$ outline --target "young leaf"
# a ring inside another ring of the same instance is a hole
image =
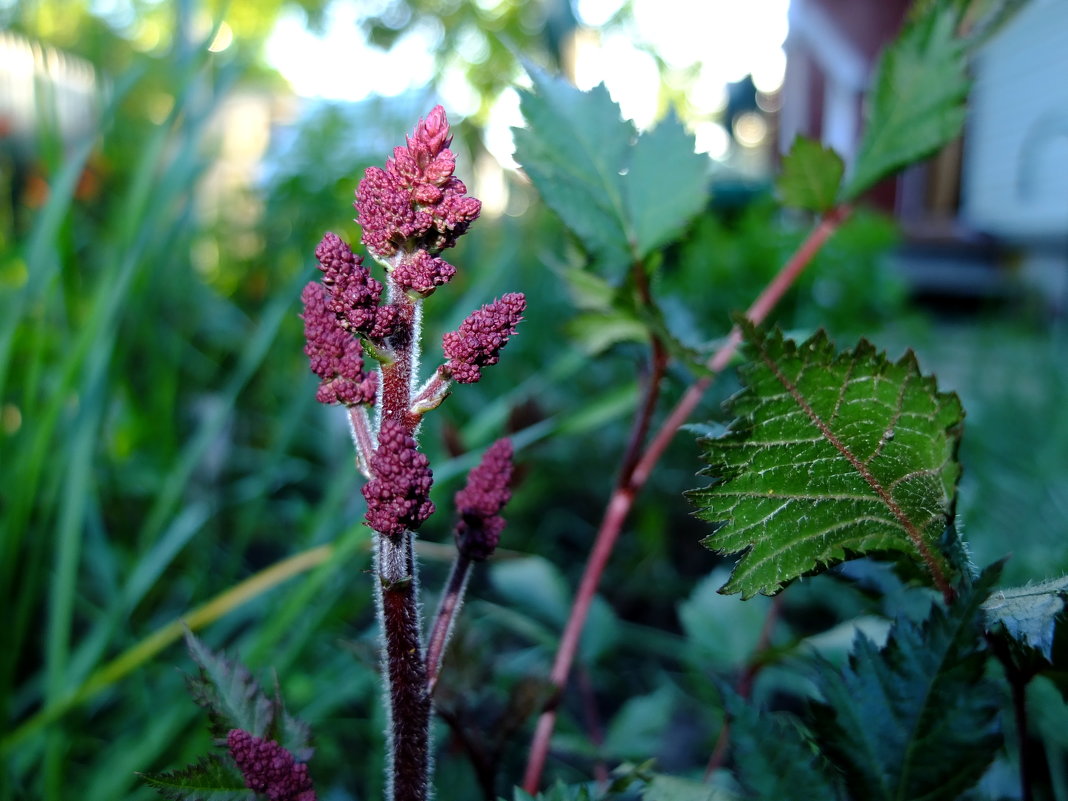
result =
[[[822,768],[817,752],[806,740],[798,725],[783,715],[762,713],[733,693],[725,693],[725,700],[730,719],[733,760],[737,779],[747,791],[746,797],[762,801],[778,801],[782,799],[818,799],[829,801],[842,797],[832,777],[833,773]]]
[[[845,165],[840,156],[832,149],[826,148],[816,141],[799,135],[794,141],[789,152],[783,159],[782,170],[776,185],[785,205],[820,213],[827,211],[835,205]]]
[[[1068,594],[1068,576],[1028,586],[995,591],[983,604],[987,630],[993,632],[1003,628],[1005,633],[1020,644],[1039,651],[1048,662],[1054,661],[1052,653],[1056,628],[1065,607],[1065,599]]]
[[[583,93],[564,81],[530,68],[536,91],[522,93],[521,106],[528,127],[514,130],[517,158],[545,201],[581,241],[588,253],[596,260],[613,265],[630,264],[669,242],[707,202],[707,158],[694,153],[694,140],[671,115],[654,130],[637,136],[632,123],[621,119],[620,112],[603,85]]]
[[[695,138],[687,133],[674,113],[669,113],[655,128],[640,135],[631,151],[626,175],[622,175],[627,210],[638,257],[642,258],[674,240],[693,216],[704,208],[708,201],[708,158],[695,152]]]
[[[138,774],[144,781],[163,796],[174,801],[252,801],[255,797],[253,791],[247,788],[239,771],[217,756],[212,755],[201,759],[185,768],[158,774]]]
[[[720,788],[712,787],[706,782],[663,774],[655,774],[644,788],[642,797],[643,801],[737,801],[738,797]]]
[[[702,473],[716,477],[714,485],[689,492],[700,517],[717,525],[704,544],[723,554],[744,553],[721,592],[774,594],[792,579],[853,557],[877,553],[905,554],[921,562],[938,587],[948,593],[948,568],[938,548],[939,539],[952,516],[959,470],[956,455],[963,413],[957,396],[938,392],[933,377],[922,376],[911,351],[894,363],[866,341],[839,355],[822,330],[799,346],[778,332],[767,334],[745,324],[747,366],[740,371],[745,389],[733,399],[731,410],[738,418],[722,437],[702,440],[708,466]]]
[[[566,785],[558,780],[552,787],[536,796],[532,796],[516,786],[513,791],[513,801],[591,801],[589,788],[584,785]]]
[[[931,155],[960,134],[966,114],[966,100],[969,84],[966,69],[966,43],[956,36],[961,10],[957,3],[931,3],[918,17],[910,21],[895,41],[882,55],[876,70],[873,93],[869,98],[870,109],[858,153],[855,170],[844,193],[847,199],[854,198],[885,176],[910,163]]]
[[[230,729],[241,729],[257,737],[265,737],[272,728],[276,706],[264,692],[249,671],[242,664],[227,659],[210,651],[193,634],[186,632],[186,642],[192,657],[199,667],[198,675],[188,678],[189,688],[195,702],[207,710],[209,717],[209,729],[216,738],[225,738]]]
[[[922,627],[904,619],[897,621],[881,651],[866,638],[859,635],[849,665],[840,672],[827,664],[816,680],[825,702],[813,704],[811,724],[821,750],[843,774],[857,801],[897,801],[901,799],[952,801],[979,780],[996,753],[1001,741],[997,720],[1001,694],[997,687],[983,678],[986,653],[981,649],[980,606],[999,570],[990,570],[948,610],[936,605]]]

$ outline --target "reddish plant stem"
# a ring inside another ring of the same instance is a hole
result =
[[[429,781],[429,722],[431,703],[426,688],[426,672],[422,654],[416,597],[417,585],[414,579],[381,588],[382,622],[385,633],[386,661],[389,689],[390,727],[390,798],[394,801],[423,801],[428,797]]]
[[[351,432],[355,448],[357,469],[365,478],[371,478],[371,473],[369,465],[371,455],[374,450],[374,443],[369,416],[366,406],[352,406],[348,409]]]
[[[410,298],[389,279],[388,283],[389,303],[398,309],[396,329],[386,341],[393,358],[381,366],[381,386],[379,400],[382,419],[394,418],[401,421],[411,434],[419,424],[419,417],[411,414],[411,399],[413,392],[414,363],[417,358],[416,347],[421,311],[419,304]]]
[[[665,420],[629,475],[622,475],[608,503],[567,621],[550,674],[550,681],[557,690],[547,703],[537,723],[523,783],[524,791],[533,794],[537,792],[550,744],[561,694],[567,680],[596,589],[636,496],[677,431],[688,419],[715,378],[731,361],[741,341],[741,330],[735,325],[724,343],[706,364],[711,373],[692,384]],[[762,323],[826,242],[848,217],[853,209],[843,204],[829,211],[748,309],[746,316],[754,324]]]
[[[432,695],[435,689],[445,651],[455,619],[459,611],[470,573],[471,559],[462,553],[458,553],[453,563],[428,641],[427,652],[427,694]]]
[[[395,538],[376,532],[377,606],[383,642],[387,702],[389,711],[387,794],[388,801],[425,801],[429,794],[429,723],[431,704],[427,688],[427,675],[421,641],[422,631],[412,533],[406,532]],[[393,358],[381,366],[379,404],[381,419],[399,419],[412,434],[419,424],[419,416],[410,414],[421,308],[418,304],[388,279],[389,302],[398,308],[397,326],[386,342]]]
[[[653,335],[651,339],[652,356],[643,401],[635,419],[628,445],[621,463],[620,482],[628,481],[641,454],[655,410],[658,404],[662,379],[668,363],[668,354],[660,337]],[[637,293],[642,304],[648,306],[651,302],[651,298],[645,266],[639,260],[633,267]]]

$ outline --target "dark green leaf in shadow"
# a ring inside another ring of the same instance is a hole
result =
[[[1063,618],[1065,599],[1068,594],[1068,577],[1061,577],[1032,585],[995,591],[982,605],[987,630],[994,634],[1001,630],[1020,645],[1039,651],[1048,662],[1052,662],[1054,641],[1058,624]]]
[[[275,706],[265,694],[248,669],[236,661],[232,661],[210,651],[194,636],[187,631],[186,643],[191,655],[199,667],[198,676],[189,676],[188,683],[193,699],[208,712],[211,732],[215,737],[224,738],[231,729],[241,729],[257,737],[267,737],[274,723]]]
[[[165,797],[174,801],[252,801],[256,796],[245,784],[244,779],[236,768],[215,755],[202,758],[193,764],[181,769],[158,774],[139,774],[143,781]]]
[[[770,714],[746,702],[734,693],[724,692],[725,703],[730,719],[730,732],[736,777],[747,792],[745,797],[761,801],[780,801],[784,799],[817,799],[832,801],[841,797],[831,771],[827,770],[816,748],[797,722],[782,714]]]
[[[822,752],[842,771],[857,801],[896,801],[900,799],[952,801],[981,778],[1002,742],[997,720],[1002,691],[983,678],[987,656],[981,636],[981,603],[1000,571],[1000,565],[987,571],[948,609],[936,604],[922,626],[903,619],[897,622],[881,650],[863,635],[858,636],[849,666],[840,671],[826,664],[816,680],[825,701],[812,706],[812,727]]]

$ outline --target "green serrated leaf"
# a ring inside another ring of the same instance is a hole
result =
[[[250,801],[255,798],[254,792],[246,787],[244,779],[236,768],[219,757],[212,755],[200,759],[195,763],[179,770],[156,774],[138,774],[143,781],[165,797],[174,801]]]
[[[199,667],[198,675],[189,677],[188,682],[194,701],[208,712],[212,736],[223,738],[233,728],[241,729],[257,737],[266,737],[272,728],[276,706],[262,689],[247,668],[209,650],[187,630],[186,643],[192,657]]]
[[[747,792],[745,797],[761,801],[779,801],[783,799],[819,799],[829,801],[842,797],[831,772],[825,769],[818,753],[796,721],[782,714],[769,714],[747,703],[735,694],[724,692],[724,701],[730,717],[732,748],[737,778]]]
[[[623,178],[627,211],[638,257],[642,259],[675,239],[690,220],[705,207],[708,201],[708,158],[695,152],[695,138],[687,132],[673,112],[655,126],[655,128],[640,135],[631,152],[626,174]]]
[[[781,332],[766,334],[744,323],[747,364],[741,371],[744,388],[732,401],[731,412],[738,418],[723,437],[702,440],[708,467],[702,473],[716,477],[714,485],[687,493],[698,508],[697,515],[717,525],[704,544],[725,555],[744,552],[723,592],[774,594],[793,579],[857,556],[886,553],[909,556],[921,563],[939,586],[948,587],[949,569],[937,546],[945,527],[952,519],[959,469],[956,459],[963,413],[957,395],[938,392],[933,376],[922,376],[911,351],[894,363],[866,341],[839,355],[822,330],[800,345],[783,338]]]
[[[521,92],[521,109],[528,127],[514,130],[516,157],[546,203],[580,239],[586,249],[608,263],[628,264],[627,233],[623,227],[623,200],[619,171],[635,135],[633,126],[621,120],[618,109],[603,84],[586,93],[579,92],[564,81],[553,78],[537,70],[530,70],[536,92]]]
[[[843,195],[848,199],[855,198],[882,178],[908,164],[931,155],[960,134],[966,115],[966,98],[969,87],[965,42],[956,35],[961,11],[956,3],[932,3],[922,14],[909,22],[895,41],[881,56],[875,75],[873,92],[869,99],[870,110],[858,151],[855,170]]]
[[[839,155],[833,150],[812,139],[797,135],[788,153],[783,159],[782,170],[776,183],[783,203],[790,206],[815,212],[826,212],[835,205],[844,170],[844,163]]]
[[[517,158],[544,200],[579,239],[588,253],[599,262],[618,266],[642,259],[671,240],[707,202],[708,159],[694,152],[694,140],[672,114],[655,129],[637,136],[633,124],[621,118],[619,107],[611,99],[603,84],[585,93],[534,68],[529,68],[535,90],[521,93],[521,108],[528,127],[514,130]]]
[[[1065,609],[1065,600],[1068,595],[1068,576],[1031,585],[995,591],[984,603],[983,608],[987,629],[992,632],[1001,628],[1017,642],[1040,652],[1047,661],[1052,662],[1052,654],[1056,629]]]
[[[904,619],[895,624],[882,650],[860,635],[848,666],[840,672],[826,664],[816,680],[825,702],[813,704],[811,724],[822,753],[842,772],[857,801],[898,801],[905,799],[952,801],[978,781],[992,760],[1001,742],[998,723],[1001,693],[997,686],[983,678],[986,658],[980,629],[980,605],[999,570],[990,570],[947,610],[936,604],[922,627]]]

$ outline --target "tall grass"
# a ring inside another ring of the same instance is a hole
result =
[[[264,379],[264,368],[281,339],[293,341],[301,270],[273,271],[271,292],[257,300],[219,293],[198,276],[191,253],[210,230],[198,211],[197,190],[213,156],[209,129],[218,108],[246,69],[239,60],[221,61],[200,42],[155,60],[145,57],[113,85],[101,107],[95,136],[72,149],[39,147],[38,159],[48,196],[4,254],[4,263],[22,265],[23,281],[0,296],[0,389],[6,419],[1,458],[0,585],[3,589],[5,631],[0,656],[0,700],[4,723],[2,797],[47,799],[141,797],[134,772],[181,758],[193,707],[184,700],[177,671],[137,672],[180,634],[179,616],[196,626],[222,618],[217,638],[283,666],[294,657],[342,587],[336,571],[359,553],[364,533],[353,525],[338,539],[352,480],[343,472],[324,487],[314,510],[290,499],[288,516],[273,495],[280,475],[305,471],[293,452],[312,411],[303,382],[286,373]],[[166,119],[154,127],[131,115],[131,100],[146,84],[174,99]],[[110,164],[103,194],[86,199],[78,191],[93,159]],[[267,609],[290,621],[299,609],[302,629],[245,626]],[[250,573],[306,548],[305,554],[242,585]],[[264,599],[278,583],[299,573],[304,581]],[[248,542],[258,533],[264,552],[251,552]]]

